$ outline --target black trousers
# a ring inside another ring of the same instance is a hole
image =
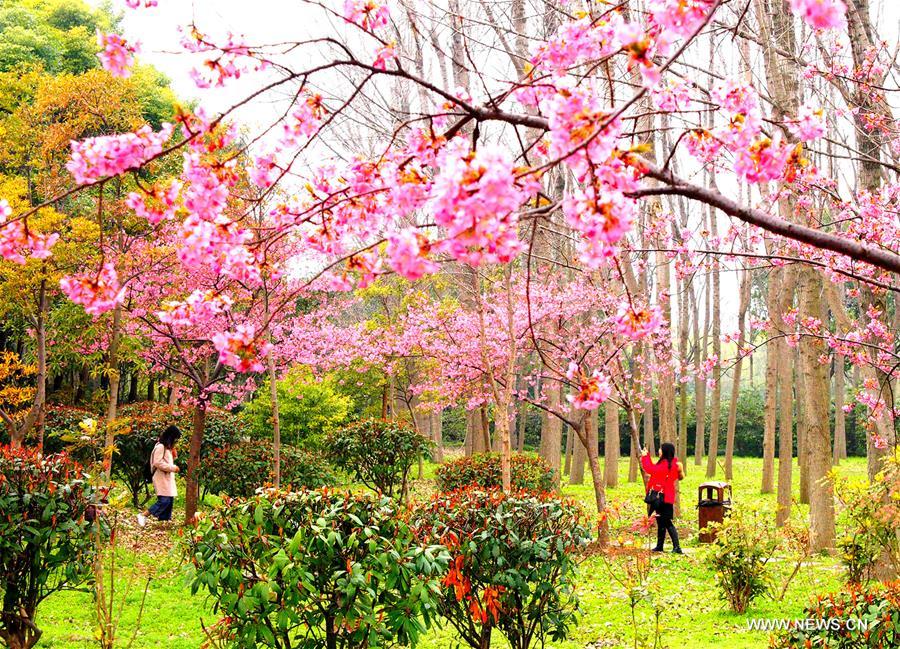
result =
[[[673,549],[680,549],[678,533],[673,523],[674,513],[674,504],[664,503],[655,510],[657,515],[656,521],[657,525],[657,542],[656,549],[662,551],[664,544],[667,531],[673,543]]]

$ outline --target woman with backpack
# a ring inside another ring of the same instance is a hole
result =
[[[675,457],[675,446],[670,443],[663,443],[660,448],[660,456],[657,462],[653,463],[647,451],[642,449],[641,461],[643,470],[648,476],[645,501],[648,505],[648,514],[656,513],[657,531],[657,543],[654,552],[662,552],[667,531],[672,539],[674,553],[682,554],[679,542],[678,533],[673,523],[676,488],[676,481],[684,478],[683,464]]]
[[[137,517],[139,527],[145,527],[147,516],[152,515],[161,521],[171,520],[173,504],[177,493],[175,474],[179,472],[179,467],[174,464],[175,454],[174,447],[181,434],[180,430],[174,425],[165,429],[161,434],[151,453],[149,461],[153,485],[157,498],[156,502],[148,509]]]

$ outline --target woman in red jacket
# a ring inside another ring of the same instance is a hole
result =
[[[655,512],[657,517],[657,544],[653,551],[662,552],[667,531],[673,543],[673,552],[681,555],[678,533],[673,523],[676,488],[676,481],[684,478],[683,464],[675,457],[675,446],[670,443],[663,443],[660,448],[660,458],[654,465],[647,451],[643,450],[641,459],[643,471],[648,474],[647,491],[661,492],[663,496],[663,502],[652,508],[651,513]]]

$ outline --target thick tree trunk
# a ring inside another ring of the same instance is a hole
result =
[[[434,445],[432,453],[432,460],[436,463],[443,463],[444,459],[444,453],[442,433],[442,412],[438,410],[433,410],[430,415],[430,428]]]
[[[710,418],[709,447],[706,476],[711,478],[716,475],[717,464],[719,429],[719,422],[721,411],[721,343],[720,274],[717,260],[713,260],[712,275],[712,338],[713,354],[716,359],[712,377],[714,382],[711,393],[710,406],[711,411]],[[717,238],[717,220],[715,212],[712,212],[710,222],[710,231],[713,238]]]
[[[109,377],[110,385],[105,426],[106,430],[104,452],[104,480],[108,482],[110,477],[113,452],[115,441],[115,433],[114,424],[117,414],[120,378],[118,351],[120,339],[122,309],[121,305],[117,305],[113,310],[112,324],[108,354],[107,372]]]
[[[558,478],[559,472],[562,467],[561,456],[561,438],[562,422],[556,416],[548,415],[544,412],[541,419],[542,424],[541,428],[540,455],[554,470]],[[552,410],[558,410],[560,406],[560,390],[556,381],[548,381],[544,384],[547,395],[547,406]]]
[[[777,412],[777,389],[778,365],[779,361],[774,342],[766,345],[766,360],[767,364],[765,378],[765,385],[766,397],[764,414],[763,463],[761,489],[761,493],[766,494],[772,493],[774,489],[774,465]]]
[[[776,344],[780,349],[778,368],[778,397],[779,419],[778,425],[779,445],[779,467],[777,491],[777,502],[776,525],[783,526],[790,518],[792,499],[793,445],[793,414],[792,401],[793,381],[792,358],[788,353],[787,345],[780,339]]]
[[[615,488],[618,484],[618,466],[621,449],[619,422],[619,405],[608,399],[604,405],[604,422],[605,426],[604,435],[604,481],[607,488]]]
[[[598,449],[596,409],[588,416],[583,418],[582,434],[587,445],[587,458],[593,484],[597,509],[598,513],[604,514],[607,508],[605,487],[601,468],[599,464]],[[607,547],[609,538],[609,525],[608,516],[603,515],[598,526],[597,542],[602,547]]]
[[[517,451],[521,453],[524,451],[524,446],[526,433],[527,417],[528,412],[527,409],[527,405],[525,401],[521,401],[519,404],[518,427],[517,440]]]
[[[706,400],[706,382],[699,372],[695,372],[695,441],[694,462],[695,466],[701,466],[705,450]],[[699,368],[706,361],[708,345],[708,332],[710,321],[709,294],[709,282],[707,282],[704,326],[702,340],[699,334],[699,313],[696,301],[696,294],[692,291],[691,296],[693,300],[696,317],[694,319],[694,337],[697,348],[695,367]]]
[[[804,390],[800,397],[804,404],[804,413],[807,418],[807,425],[805,429],[808,479],[811,487],[809,493],[810,515],[810,550],[814,552],[833,547],[835,539],[835,517],[832,484],[828,477],[831,466],[831,453],[828,400],[829,384],[827,367],[819,361],[819,357],[826,349],[821,339],[802,335],[800,342],[800,372],[804,377]],[[800,312],[807,314],[822,314],[823,276],[813,267],[801,267],[800,272]]]
[[[808,429],[811,416],[806,412],[807,402],[804,398],[806,391],[813,388],[806,385],[807,376],[803,372],[800,358],[801,352],[799,346],[794,350],[796,373],[796,397],[795,401],[797,446],[797,461],[799,472],[799,499],[801,504],[809,504],[808,442]],[[803,280],[798,272],[798,284]]]
[[[776,524],[781,527],[789,520],[792,506],[792,490],[794,425],[793,390],[794,386],[793,355],[784,337],[777,337],[769,344],[774,344],[778,358],[777,369],[777,397],[778,419],[779,451]],[[774,326],[778,332],[783,332],[785,327],[782,317],[792,306],[795,282],[795,271],[789,268],[778,271],[779,304],[774,314],[770,314]]]
[[[846,414],[843,409],[844,404],[845,382],[845,372],[844,357],[836,353],[834,356],[834,433],[833,462],[836,466],[841,460],[847,458],[846,437]]]
[[[485,452],[489,452],[493,449],[488,408],[487,404],[482,404],[478,411],[480,420],[480,430],[482,437],[481,445]]]
[[[643,439],[644,447],[653,458],[657,455],[656,450],[654,428],[654,404],[651,398],[644,403],[643,428]]]
[[[766,346],[765,401],[764,412],[763,463],[761,493],[766,494],[771,493],[774,489],[774,461],[777,418],[778,388],[778,367],[780,356],[780,348],[773,339]],[[781,274],[777,268],[773,268],[768,274],[767,299],[767,309],[771,319],[779,311],[779,282]]]
[[[569,484],[583,484],[584,480],[584,473],[585,461],[587,458],[587,450],[573,430],[570,428],[567,437],[567,448],[571,439],[572,447],[572,461],[569,470]]]
[[[660,442],[676,443],[675,396],[675,381],[670,371],[668,370],[658,376],[657,385],[658,399],[657,397],[659,419],[658,424]],[[670,329],[672,316],[671,302],[669,294],[671,289],[670,263],[664,252],[660,251],[656,253],[657,273],[656,301],[663,314],[665,326]],[[670,368],[669,364],[660,362],[659,364]],[[670,352],[666,349],[667,358]]]
[[[37,370],[35,380],[35,391],[31,406],[20,424],[15,421],[11,415],[2,412],[3,421],[9,432],[11,449],[21,448],[24,444],[25,438],[35,425],[42,421],[46,407],[47,362],[46,335],[46,324],[48,312],[47,287],[47,279],[41,281],[38,291],[36,315],[32,317],[32,323],[34,327],[35,351]],[[17,353],[21,358],[21,350]]]
[[[743,360],[742,354],[745,341],[745,328],[746,316],[750,300],[750,270],[744,270],[741,277],[738,319],[738,355],[734,366],[732,387],[726,433],[726,444],[724,468],[725,480],[733,480],[733,464],[734,442],[737,419],[737,409],[740,389]]]
[[[196,515],[199,501],[199,487],[197,473],[200,461],[200,452],[205,430],[207,404],[199,399],[193,408],[192,429],[189,447],[189,452],[185,485],[185,523],[189,525],[193,523]]]

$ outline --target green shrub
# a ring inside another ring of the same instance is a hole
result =
[[[178,445],[186,449],[191,430],[191,411],[154,402],[141,402],[124,406],[120,411],[121,427],[115,438],[116,449],[112,464],[112,474],[124,482],[130,493],[135,507],[139,507],[148,495],[146,473],[151,451],[161,432],[167,427],[174,424],[182,430],[182,437]],[[210,408],[207,412],[206,426],[201,451],[201,459],[213,451],[238,440],[240,436],[240,421],[236,416],[220,409]],[[187,452],[179,454],[176,462],[184,472]]]
[[[43,456],[33,450],[26,449],[12,450],[4,445],[0,450],[0,585],[0,598],[4,604],[0,616],[0,637],[7,646],[26,649],[34,645],[42,633],[35,624],[35,614],[40,603],[53,592],[77,586],[91,578],[95,553],[94,524],[85,517],[86,512],[95,511],[92,503],[95,495],[79,465],[63,453]]]
[[[546,494],[519,492],[508,496],[498,489],[467,488],[439,495],[414,514],[414,526],[419,537],[430,543],[443,543],[450,550],[451,564],[443,582],[444,590],[439,602],[439,611],[456,630],[465,643],[474,648],[489,647],[492,629],[498,629],[515,649],[526,649],[535,643],[543,647],[545,640],[560,641],[565,639],[576,620],[577,600],[574,593],[576,570],[576,550],[589,539],[583,513],[576,503]]]
[[[470,485],[477,485],[483,488],[501,487],[501,468],[500,455],[496,453],[480,453],[446,462],[437,469],[437,480],[439,488],[443,491],[451,491]],[[534,491],[553,491],[555,483],[555,471],[539,456],[515,453],[511,456],[511,483],[513,488]]]
[[[258,488],[274,483],[274,449],[272,443],[264,440],[245,440],[210,452],[201,461],[198,473],[199,484],[205,493],[224,494],[234,497],[247,497],[253,495]],[[315,488],[334,484],[336,480],[328,466],[319,456],[292,446],[281,446],[281,486],[287,488]]]
[[[237,647],[369,648],[413,644],[432,622],[436,599],[440,597],[439,576],[448,565],[446,549],[421,545],[388,498],[323,490],[298,492],[265,492],[243,501],[229,501],[207,521],[202,521],[189,537],[187,555],[193,564],[192,591],[207,590],[222,613],[226,640]]]
[[[836,478],[834,493],[842,505],[838,518],[838,535],[836,543],[841,553],[841,560],[847,571],[847,578],[850,583],[865,583],[875,578],[879,566],[893,564],[894,574],[900,569],[900,541],[896,532],[900,524],[900,513],[895,506],[885,503],[896,503],[900,498],[900,466],[896,458],[888,458],[872,483],[865,479]]]
[[[85,409],[59,405],[48,405],[46,410],[44,423],[45,429],[43,449],[45,453],[56,453],[65,449],[68,443],[65,439],[79,429],[79,424],[86,419],[97,419],[97,414]]]
[[[900,582],[876,583],[866,587],[854,583],[846,590],[833,594],[817,596],[805,609],[801,619],[807,619],[824,624],[797,625],[774,636],[770,644],[771,649],[806,649],[812,647],[858,649],[883,649],[900,646]]]
[[[769,593],[773,584],[767,569],[767,565],[778,545],[777,532],[772,523],[771,517],[758,512],[738,508],[734,510],[721,524],[717,524],[717,537],[711,548],[710,563],[715,572],[717,584],[734,612],[744,613],[756,597]]]
[[[326,439],[325,447],[328,458],[333,465],[350,473],[367,487],[391,497],[405,495],[409,471],[415,462],[430,455],[431,442],[403,422],[368,419],[331,432]]]
[[[291,370],[277,383],[281,440],[286,444],[313,449],[320,448],[323,440],[327,434],[348,422],[352,401],[348,396],[339,394],[333,378],[316,379],[308,369],[299,367]],[[248,402],[241,414],[253,436],[263,439],[270,439],[272,435],[271,386],[266,381],[252,401]]]

